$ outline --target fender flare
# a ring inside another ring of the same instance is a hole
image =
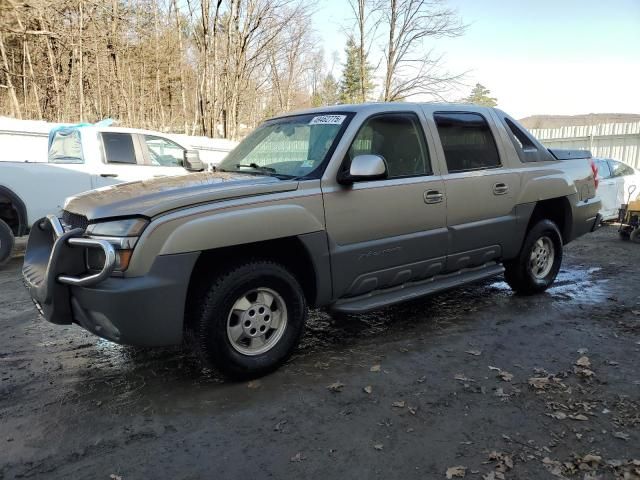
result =
[[[18,223],[17,231],[14,232],[14,235],[19,236],[25,235],[29,230],[27,211],[26,206],[20,197],[14,192],[7,187],[0,185],[0,197],[4,196],[8,198],[12,207],[17,211]]]

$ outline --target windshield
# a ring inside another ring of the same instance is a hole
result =
[[[338,141],[341,130],[348,122],[350,114],[308,114],[270,120],[259,127],[246,138],[222,161],[217,169],[224,171],[235,171],[295,178],[309,175],[321,166],[334,144]]]

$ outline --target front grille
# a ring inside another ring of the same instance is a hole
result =
[[[84,231],[88,226],[88,219],[83,215],[77,214],[63,210],[62,221],[66,229],[73,229],[80,228]]]

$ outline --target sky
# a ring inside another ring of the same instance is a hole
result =
[[[447,5],[456,10],[467,27],[465,34],[459,38],[434,40],[425,45],[444,55],[444,65],[449,72],[466,73],[463,86],[456,92],[451,92],[451,99],[463,98],[478,81],[490,90],[501,108],[518,118],[536,114],[572,115],[590,113],[640,113],[640,0],[510,0],[448,0]],[[317,10],[313,17],[314,27],[325,50],[328,66],[331,67],[333,51],[340,56],[333,75],[340,76],[346,31],[352,27],[352,14],[346,0],[318,0]],[[370,62],[376,64],[381,54],[381,47],[372,51]],[[376,44],[381,45],[385,40],[381,38]]]

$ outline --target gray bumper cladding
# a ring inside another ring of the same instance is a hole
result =
[[[105,241],[80,237],[83,233],[81,229],[63,232],[56,217],[42,219],[35,223],[28,241],[23,270],[24,283],[36,305],[46,320],[56,324],[67,324],[76,323],[97,335],[114,342],[144,346],[156,346],[181,343],[185,302],[191,273],[200,252],[175,255],[158,256],[148,274],[140,277],[110,277],[116,261],[112,245]],[[84,258],[86,248],[100,248],[104,251],[106,260],[103,269],[97,273],[87,274]]]

